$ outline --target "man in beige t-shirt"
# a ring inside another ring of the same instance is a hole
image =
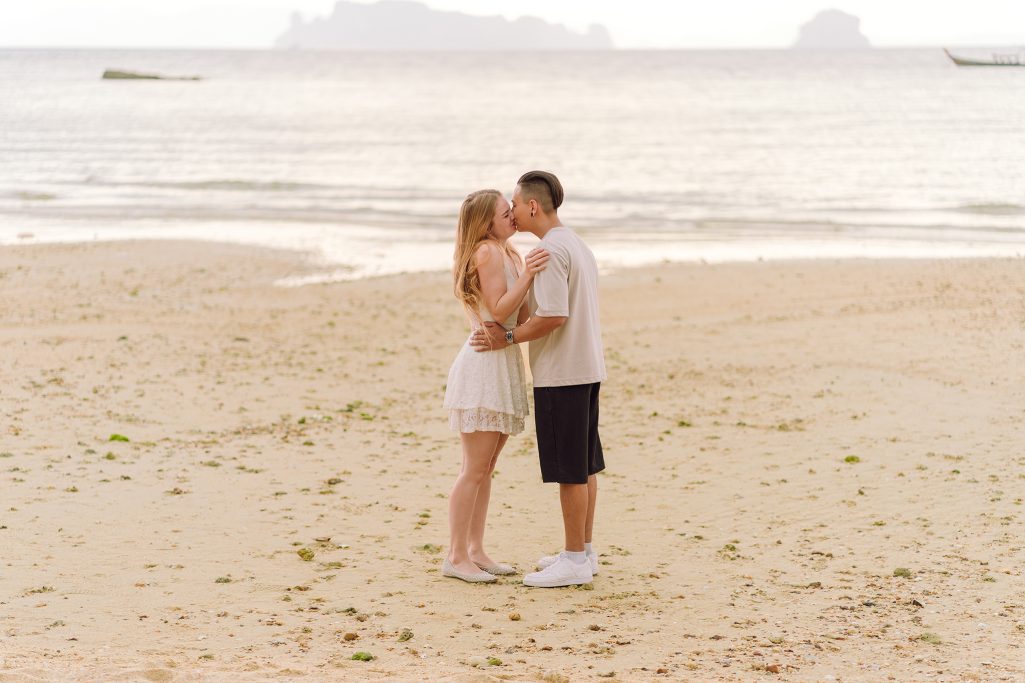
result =
[[[553,174],[535,170],[520,177],[511,205],[518,230],[530,232],[541,239],[539,246],[550,254],[547,268],[536,276],[530,295],[530,320],[508,331],[493,323],[475,335],[471,343],[478,351],[501,348],[510,343],[530,342],[529,354],[534,386],[536,434],[543,482],[559,482],[565,533],[565,550],[557,555],[543,557],[537,562],[540,570],[524,577],[524,585],[542,587],[588,584],[598,572],[597,556],[591,545],[597,489],[596,474],[605,468],[598,428],[600,383],[607,378],[600,332],[597,265],[592,252],[578,235],[562,224],[557,212],[564,195],[561,184]]]
[[[546,269],[537,274],[530,292],[529,310],[532,317],[567,318],[563,324],[545,336],[530,341],[529,348],[530,365],[535,387],[551,387],[590,384],[606,380],[606,374],[601,337],[597,293],[597,264],[591,251],[579,236],[567,227],[560,225],[549,229],[538,246],[548,251],[550,256]]]

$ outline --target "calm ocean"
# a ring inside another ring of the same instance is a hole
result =
[[[66,240],[179,237],[226,240],[312,250],[323,259],[325,278],[448,267],[457,206],[468,191],[491,186],[509,193],[521,171],[539,167],[557,172],[568,191],[563,219],[588,237],[605,265],[700,259],[717,260],[852,256],[1025,255],[1025,69],[957,69],[937,50],[845,52],[693,51],[544,54],[436,54],[186,51],[0,50],[0,244]],[[201,82],[102,80],[105,67],[205,77]]]

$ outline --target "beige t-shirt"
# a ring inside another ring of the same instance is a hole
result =
[[[593,253],[580,237],[566,226],[550,229],[539,245],[551,254],[546,268],[535,277],[530,293],[530,316],[551,317],[567,317],[566,323],[544,337],[529,342],[530,367],[535,387],[550,387],[589,384],[607,380],[600,329],[597,264]]]

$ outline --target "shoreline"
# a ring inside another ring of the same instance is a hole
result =
[[[1025,432],[1025,377],[1020,367],[1025,309],[1020,259],[810,261],[676,265],[618,270],[602,278],[603,334],[610,377],[602,391],[602,436],[609,468],[601,477],[596,542],[604,565],[591,590],[532,591],[513,578],[482,589],[439,576],[447,539],[447,493],[458,467],[458,445],[441,408],[444,378],[467,328],[444,273],[421,273],[295,288],[273,286],[279,278],[310,272],[301,254],[227,244],[140,241],[0,247],[0,371],[10,379],[0,397],[0,464],[6,495],[0,514],[0,544],[10,549],[0,567],[0,628],[5,644],[0,679],[265,680],[272,677],[479,680],[486,674],[516,680],[752,680],[994,680],[1021,677],[1023,525],[1020,444]],[[498,460],[488,534],[491,555],[525,570],[561,538],[557,491],[540,484],[530,424]],[[503,663],[479,669],[472,664],[489,656]],[[370,663],[351,660],[357,650],[374,654]]]
[[[705,243],[704,251],[686,252],[691,243],[685,240],[641,242],[641,246],[621,249],[621,241],[594,233],[580,233],[590,241],[598,240],[594,250],[603,274],[608,275],[633,269],[762,263],[789,264],[832,262],[918,262],[974,260],[1013,260],[1025,258],[1025,244],[987,245],[973,253],[965,244],[893,241],[892,245],[916,244],[922,250],[927,244],[931,250],[926,252],[887,247],[884,239],[871,242],[845,241],[828,242],[787,239],[765,240],[762,247],[770,256],[750,253],[751,243],[740,246],[730,241]],[[399,262],[400,266],[343,263],[316,244],[268,243],[264,240],[201,239],[193,237],[151,236],[147,237],[39,242],[0,243],[0,249],[41,248],[79,245],[130,244],[175,244],[218,245],[225,248],[237,247],[293,255],[303,263],[300,272],[280,278],[275,285],[287,287],[362,281],[375,278],[449,272],[449,265],[443,258],[451,247],[448,243],[433,240],[382,259],[380,263]],[[515,246],[525,253],[537,242],[533,237],[521,234],[514,238]],[[422,261],[425,253],[436,262],[425,266],[413,265]],[[346,249],[357,248],[350,244],[345,244]]]

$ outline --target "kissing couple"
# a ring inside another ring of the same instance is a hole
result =
[[[592,543],[598,473],[605,468],[598,428],[600,383],[607,378],[600,330],[597,263],[591,250],[580,237],[560,220],[558,212],[565,195],[558,177],[545,171],[531,171],[519,178],[510,203],[498,190],[479,190],[468,195],[460,208],[453,266],[454,293],[465,309],[472,331],[449,370],[444,403],[452,430],[460,433],[463,462],[449,499],[450,543],[442,575],[473,583],[495,582],[498,575],[516,575],[515,567],[492,560],[483,547],[493,470],[509,436],[522,432],[529,412],[523,361],[518,344],[528,343],[533,387],[535,428],[542,482],[558,483],[565,535],[563,552],[538,559],[538,571],[524,575],[523,584],[537,588],[589,584],[600,568]],[[508,239],[518,231],[534,234],[540,243],[523,258]]]

